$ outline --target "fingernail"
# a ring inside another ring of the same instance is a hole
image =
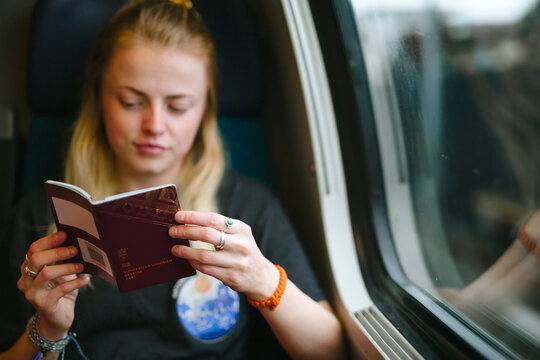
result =
[[[178,245],[176,245],[172,247],[172,251],[173,255],[178,255],[180,251],[180,246]]]
[[[176,213],[176,220],[179,222],[183,222],[185,218],[185,214],[181,211],[180,211]]]
[[[171,227],[169,230],[169,234],[171,237],[175,237],[178,233],[178,231],[176,227]]]

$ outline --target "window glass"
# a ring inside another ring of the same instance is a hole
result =
[[[468,323],[510,353],[528,358],[540,358],[540,4],[532,0],[438,0],[434,1],[406,0],[383,1],[353,0],[353,5],[365,62],[375,117],[385,185],[388,212],[395,244],[403,269],[411,281],[450,306],[461,320]]]

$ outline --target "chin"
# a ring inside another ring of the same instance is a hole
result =
[[[160,176],[164,174],[174,166],[170,164],[156,163],[148,163],[141,161],[132,165],[133,172],[138,175],[145,177]]]

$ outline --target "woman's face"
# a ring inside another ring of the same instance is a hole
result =
[[[128,48],[117,50],[104,72],[102,80],[101,99],[107,137],[116,156],[118,174],[121,180],[135,182],[140,180],[149,186],[177,181],[183,159],[191,148],[201,123],[205,109],[208,90],[208,79],[205,61],[182,50],[161,47],[149,43]]]

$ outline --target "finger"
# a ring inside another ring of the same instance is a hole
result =
[[[56,232],[42,238],[32,243],[28,251],[28,257],[34,253],[37,252],[49,249],[60,246],[67,238],[66,233],[62,231]]]
[[[27,260],[25,260],[22,264],[20,269],[21,275],[17,283],[17,286],[20,291],[25,292],[27,288],[29,288],[34,280],[37,276],[39,271],[34,271],[30,269]]]
[[[214,213],[209,213],[193,211],[178,211],[175,215],[175,220],[182,224],[199,225],[197,226],[211,227],[219,231],[227,230],[228,233],[236,233],[243,230],[245,226],[242,222],[238,220],[234,220],[226,217],[220,214]],[[227,221],[229,219],[232,221],[232,225],[228,226]]]
[[[201,263],[195,260],[190,260],[190,264],[194,269],[199,271],[205,274],[213,277],[225,283],[227,282],[224,278],[227,271],[222,267]]]
[[[72,258],[77,254],[77,248],[73,246],[67,247],[58,247],[37,252],[27,256],[28,263],[28,267],[34,271],[38,271],[32,269],[39,269],[43,268],[43,266]]]
[[[33,267],[29,264],[29,260],[27,255],[25,259],[25,260],[21,265],[20,270],[21,274],[21,278],[24,282],[25,279],[27,283],[33,281],[34,279],[37,275],[40,269],[38,268]]]
[[[193,248],[186,246],[180,245],[176,245],[172,247],[171,251],[173,255],[182,258],[202,264],[215,266],[223,268],[229,268],[237,266],[236,262],[233,257],[232,260],[230,256],[227,258],[218,252],[212,250]]]
[[[67,295],[87,285],[90,280],[90,276],[81,276],[69,281],[64,282],[58,285],[51,289],[47,287],[47,292],[45,296],[42,297],[38,300],[33,302],[34,306],[35,306],[41,310],[45,310],[47,309],[54,308],[58,301]],[[32,295],[37,299],[38,299],[40,290],[34,290],[36,294]],[[48,281],[45,285],[52,283]]]
[[[36,265],[30,260],[33,254],[37,252],[59,246],[67,239],[65,232],[56,232],[40,239],[31,244],[25,256],[25,260],[23,262],[21,266],[21,274],[26,275],[25,270],[26,266],[31,272],[38,272],[41,267],[36,267]]]
[[[55,280],[61,277],[69,275],[73,275],[81,273],[84,269],[83,265],[79,263],[66,263],[68,264],[63,264],[46,266],[42,269],[37,277],[34,282],[37,284],[41,282],[50,281]]]
[[[28,249],[28,251],[25,256],[25,258],[21,267],[21,272],[27,264],[30,263],[30,257],[35,253],[44,250],[59,246],[65,241],[67,237],[65,232],[61,231],[62,232],[56,232],[46,236],[38,240],[33,242]]]
[[[59,285],[51,292],[51,296],[53,303],[57,302],[63,297],[82,287],[86,286],[90,281],[90,276],[81,276],[73,280],[65,282]]]
[[[213,228],[207,227],[196,226],[182,225],[177,225],[179,226],[174,226],[169,229],[169,235],[174,238],[183,239],[188,239],[194,241],[201,241],[215,245],[219,243],[221,239],[221,232]]]
[[[20,270],[22,276],[20,277],[26,278],[32,280],[36,277],[39,272],[39,269],[34,270],[33,271],[26,260],[21,266]]]

